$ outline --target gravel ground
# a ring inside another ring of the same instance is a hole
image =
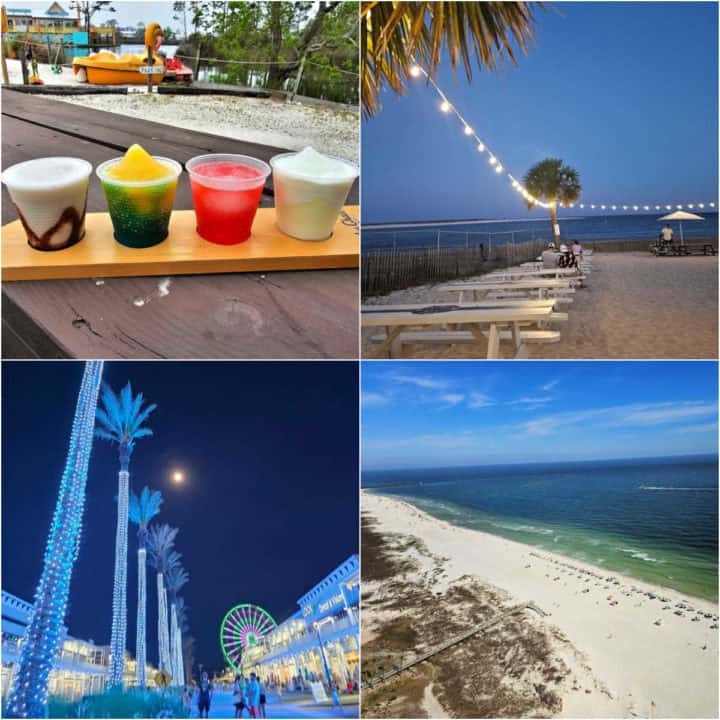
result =
[[[183,96],[149,95],[140,89],[126,95],[51,96],[55,99],[74,104],[184,128],[266,145],[298,150],[310,145],[323,152],[355,162],[359,162],[359,113],[342,110],[262,99],[221,96]],[[64,68],[62,75],[54,75],[48,65],[39,65],[40,75],[47,85],[60,84],[75,84],[71,69]],[[8,67],[11,82],[20,82],[20,68],[18,60],[8,60]]]

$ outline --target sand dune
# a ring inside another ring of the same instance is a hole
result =
[[[466,575],[506,592],[512,598],[507,604],[533,600],[551,615],[542,621],[572,643],[574,651],[557,646],[576,680],[563,685],[561,717],[718,717],[718,654],[717,605],[536,548],[477,531],[457,527],[434,518],[399,500],[362,492],[362,510],[376,520],[375,531],[419,538],[435,559],[442,558],[443,584],[446,588]],[[582,691],[590,675],[600,692]]]

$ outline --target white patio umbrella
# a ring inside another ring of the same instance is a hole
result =
[[[679,210],[659,218],[658,221],[678,221],[680,230],[680,240],[681,244],[684,244],[682,225],[682,221],[691,221],[704,220],[704,217],[688,212]]]

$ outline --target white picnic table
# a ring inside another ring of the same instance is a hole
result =
[[[492,280],[489,275],[487,279],[459,282],[446,283],[439,286],[437,290],[451,292],[459,292],[459,302],[462,302],[465,292],[472,292],[475,299],[479,299],[479,293],[486,295],[491,292],[521,292],[530,296],[536,293],[537,299],[544,299],[551,290],[556,293],[573,294],[574,290],[569,280],[565,278],[508,280]]]
[[[484,327],[488,330],[487,360],[499,358],[500,329],[505,326],[511,327],[511,337],[515,346],[515,357],[523,357],[526,350],[521,333],[521,325],[546,322],[550,320],[553,312],[554,302],[551,298],[543,304],[529,305],[506,305],[507,301],[472,303],[464,305],[446,304],[394,306],[362,306],[361,311],[361,322],[363,327],[384,327],[387,335],[378,350],[379,357],[386,353],[393,357],[393,345],[403,331],[416,326],[464,325],[478,342],[485,342]]]
[[[521,268],[510,268],[491,273],[485,276],[488,279],[534,278],[567,279],[570,281],[581,281],[585,277],[574,268],[542,268],[534,269],[519,267]]]

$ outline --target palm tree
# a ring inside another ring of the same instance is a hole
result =
[[[143,394],[133,397],[130,381],[117,397],[108,385],[103,385],[102,398],[102,408],[97,408],[96,417],[99,424],[95,431],[96,436],[118,444],[120,466],[118,485],[118,513],[116,534],[111,645],[111,663],[108,687],[123,686],[127,625],[127,537],[129,490],[129,462],[136,440],[143,437],[152,436],[152,430],[142,425],[157,406],[153,404],[143,408]]]
[[[35,595],[33,612],[25,634],[19,665],[5,711],[8,717],[47,717],[48,677],[55,663],[66,611],[73,565],[78,555],[85,499],[85,491],[90,455],[92,449],[96,407],[103,369],[103,361],[89,361],[85,365],[72,426],[68,451],[47,543],[42,571]]]
[[[550,208],[553,236],[555,240],[559,239],[560,232],[557,217],[557,207],[558,203],[563,206],[576,202],[582,190],[578,172],[572,168],[563,164],[563,160],[556,158],[548,158],[530,167],[523,179],[524,186],[533,198],[541,199],[550,204]],[[528,209],[532,209],[535,204],[532,200],[527,200]]]
[[[169,642],[167,595],[164,585],[164,576],[166,572],[180,561],[180,555],[172,549],[178,529],[165,524],[160,526],[153,526],[149,528],[147,543],[150,554],[150,559],[157,572],[158,618],[158,640],[159,646],[158,661],[160,670],[172,671]]]
[[[402,94],[410,81],[412,68],[416,64],[422,65],[434,80],[443,48],[447,46],[453,70],[462,62],[467,78],[471,79],[473,66],[471,58],[474,54],[479,68],[495,72],[499,63],[508,60],[518,64],[513,41],[524,54],[533,36],[534,19],[531,4],[524,2],[389,2],[367,1],[361,3],[361,69],[363,114],[368,117],[376,114],[381,107],[380,98],[381,91],[387,84],[395,93]],[[535,3],[541,8],[544,3]]]
[[[147,602],[146,579],[146,562],[148,526],[150,522],[160,511],[160,506],[162,502],[162,494],[158,491],[151,491],[146,485],[139,496],[131,491],[128,512],[130,521],[138,525],[138,595],[136,631],[137,684],[142,688],[146,688],[146,608]]]
[[[173,679],[173,684],[178,685],[182,684],[182,673],[179,667],[179,657],[181,649],[181,644],[178,640],[179,627],[177,615],[178,591],[189,581],[189,576],[179,562],[166,572],[167,588],[170,600],[170,652],[171,672]]]
[[[187,607],[182,597],[178,597],[175,604],[177,628],[176,631],[176,658],[178,685],[184,684],[185,680],[184,658],[183,647],[183,634],[188,630],[187,617]]]

